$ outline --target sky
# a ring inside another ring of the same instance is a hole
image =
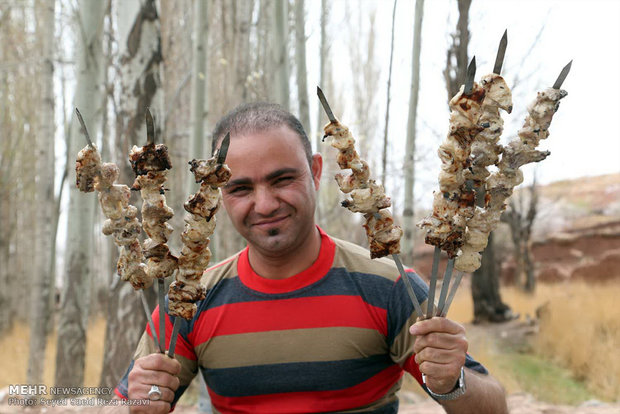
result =
[[[514,109],[510,115],[504,113],[505,128],[501,142],[505,144],[516,135],[526,116],[526,107],[536,96],[537,91],[551,86],[565,65],[573,59],[571,72],[562,87],[568,92],[551,124],[549,137],[538,148],[551,151],[551,155],[544,161],[524,170],[526,183],[531,182],[534,172],[539,183],[620,172],[620,131],[616,123],[620,117],[620,100],[616,99],[620,92],[620,0],[473,0],[470,12],[470,56],[476,56],[478,70],[476,78],[491,72],[499,41],[504,31],[508,29],[508,45],[502,72],[510,87],[519,79],[513,90]],[[436,186],[440,163],[434,151],[447,135],[449,114],[443,73],[450,33],[454,31],[458,15],[456,1],[440,0],[425,0],[422,32],[421,66],[418,123],[418,140],[420,159],[415,171],[420,180],[416,185],[416,199],[423,204],[430,204],[432,188]],[[405,142],[410,83],[414,9],[415,0],[398,0],[395,27],[395,42],[389,134],[392,147],[390,162],[401,166]],[[382,56],[380,60],[381,82],[387,83],[392,9],[393,1],[340,1],[332,2],[332,48],[336,57],[346,54],[347,44],[346,35],[338,36],[338,30],[353,5],[361,10],[377,9],[377,40]],[[318,30],[314,29],[318,16],[310,14],[308,48],[310,52],[319,36]],[[346,84],[350,72],[347,65],[335,64],[335,76]],[[379,117],[382,123],[385,109],[385,92],[380,92]],[[346,111],[344,115],[335,114],[347,124]]]

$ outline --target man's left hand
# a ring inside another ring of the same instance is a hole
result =
[[[443,317],[435,317],[425,320],[420,320],[410,327],[409,332],[416,337],[414,345],[415,359],[421,372],[426,375],[426,386],[435,393],[440,394],[448,393],[453,390],[459,378],[461,369],[465,363],[468,342],[465,335],[465,328],[461,325]]]

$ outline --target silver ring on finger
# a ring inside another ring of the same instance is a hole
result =
[[[161,399],[162,393],[158,386],[156,385],[152,385],[147,395],[149,400],[153,401],[157,401]]]

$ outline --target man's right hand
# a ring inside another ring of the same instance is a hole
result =
[[[154,353],[136,360],[132,369],[128,377],[128,396],[130,400],[138,399],[143,400],[149,400],[151,404],[140,406],[130,406],[130,413],[169,413],[174,398],[174,394],[180,385],[180,381],[176,375],[180,372],[181,366],[178,361],[160,353]],[[162,393],[161,398],[157,401],[150,401],[148,395],[152,385],[157,385]]]

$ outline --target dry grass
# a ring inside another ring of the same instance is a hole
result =
[[[24,323],[15,323],[14,327],[0,338],[0,349],[7,349],[11,350],[8,358],[0,358],[0,388],[13,384],[26,384],[30,330],[28,325]],[[99,380],[103,358],[103,351],[105,331],[105,321],[102,317],[89,322],[86,350],[86,361],[84,386],[95,387],[99,385]],[[56,332],[54,331],[48,339],[45,356],[45,362],[43,378],[43,383],[48,386],[54,386],[54,378],[56,351]]]
[[[549,304],[542,314],[539,334],[536,342],[538,352],[569,368],[577,378],[584,381],[590,390],[609,400],[617,399],[620,394],[620,353],[618,352],[620,344],[620,307],[618,303],[620,296],[620,284],[589,285],[585,283],[574,283],[563,287],[550,295]]]

